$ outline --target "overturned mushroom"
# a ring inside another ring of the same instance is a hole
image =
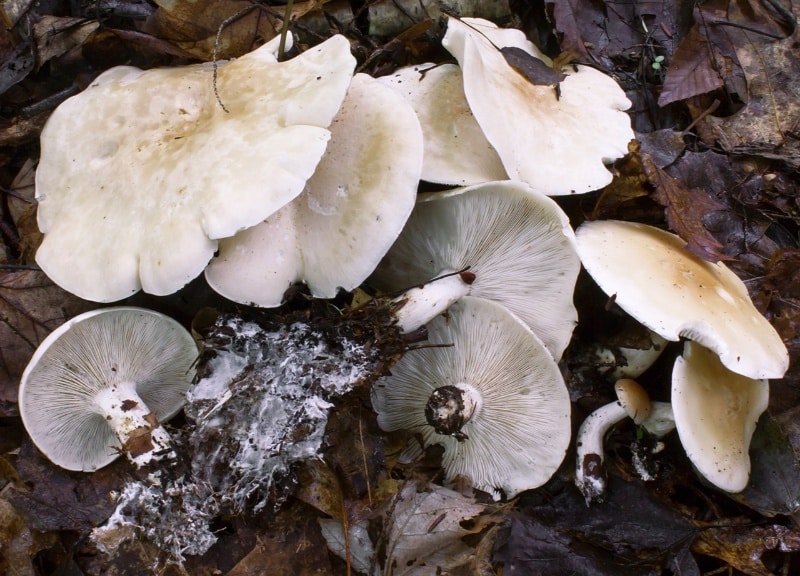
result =
[[[35,445],[54,463],[69,470],[92,471],[109,464],[124,451],[136,465],[144,464],[171,450],[169,435],[159,424],[175,415],[185,403],[185,394],[192,380],[197,348],[190,333],[171,318],[150,310],[130,307],[118,307],[92,311],[75,317],[55,330],[40,344],[22,376],[19,391],[19,408],[24,425]]]
[[[408,352],[392,369],[392,375],[378,381],[373,388],[372,399],[381,428],[388,431],[404,429],[421,434],[425,446],[440,444],[444,446],[443,464],[448,480],[460,475],[468,477],[476,487],[498,497],[501,490],[509,499],[524,490],[535,488],[547,481],[563,460],[570,438],[570,403],[567,390],[557,365],[536,335],[501,305],[480,298],[464,297],[451,307],[447,316],[434,319],[427,327],[431,346]]]
[[[510,178],[526,182],[536,190],[549,195],[584,193],[601,188],[611,181],[612,175],[604,164],[626,155],[628,143],[634,136],[626,110],[631,103],[613,79],[594,69],[584,66],[554,71],[556,79],[534,82],[511,65],[502,49],[510,49],[541,69],[547,69],[551,63],[518,30],[499,29],[489,21],[473,18],[458,19],[450,17],[442,43],[458,60],[463,74],[465,94],[471,110],[488,140],[497,151]]]
[[[63,288],[86,299],[103,302],[117,301],[140,290],[159,295],[171,294],[202,272],[217,248],[217,241],[258,223],[300,194],[320,159],[329,140],[328,126],[343,100],[355,64],[347,39],[338,35],[286,62],[276,61],[277,39],[254,51],[215,69],[211,63],[143,71],[132,67],[116,67],[100,75],[86,90],[62,103],[50,117],[41,135],[41,158],[36,175],[39,226],[45,237],[35,258],[47,275]]]
[[[412,331],[440,313],[462,296],[469,295],[492,300],[504,305],[533,330],[557,360],[569,341],[577,319],[572,294],[580,265],[574,246],[574,235],[565,214],[551,199],[518,182],[500,181],[439,193],[421,196],[400,236],[369,281],[386,293],[405,287],[423,286],[408,291],[401,299],[403,306],[398,313],[401,330]]]
[[[341,108],[331,124],[332,137],[325,154],[302,194],[262,223],[221,242],[219,254],[206,269],[206,279],[213,288],[231,300],[268,307],[279,306],[287,289],[295,282],[305,281],[314,297],[333,298],[339,288],[350,290],[359,285],[372,271],[400,233],[414,205],[422,162],[423,146],[421,128],[412,108],[395,92],[367,75],[357,74],[353,79]]]

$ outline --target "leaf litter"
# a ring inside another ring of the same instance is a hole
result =
[[[269,318],[222,315],[204,363],[232,377],[228,384],[206,382],[206,396],[195,399],[183,419],[171,424],[182,449],[180,465],[157,476],[135,475],[121,464],[85,476],[55,469],[25,440],[15,410],[16,382],[36,343],[61,322],[92,306],[64,293],[27,265],[36,243],[35,229],[25,225],[24,184],[11,184],[36,158],[35,140],[50,109],[106,67],[127,62],[145,66],[181,63],[238,54],[275,33],[282,9],[241,2],[132,2],[127,12],[113,2],[92,3],[106,12],[48,14],[29,2],[3,3],[8,27],[0,34],[3,125],[0,130],[4,201],[0,237],[3,249],[0,411],[3,449],[0,471],[0,571],[34,574],[71,570],[83,574],[145,573],[158,565],[165,573],[180,572],[150,538],[126,541],[106,556],[85,539],[91,529],[105,524],[116,508],[118,521],[166,542],[173,563],[183,555],[186,574],[224,574],[397,573],[493,574],[530,570],[543,574],[770,573],[796,571],[800,538],[792,516],[797,514],[797,435],[786,422],[800,404],[796,389],[800,352],[796,266],[798,257],[797,30],[774,2],[648,2],[642,3],[555,0],[539,11],[511,1],[528,30],[555,29],[541,34],[542,46],[557,46],[617,77],[636,105],[631,114],[644,146],[617,163],[615,182],[595,195],[563,201],[576,227],[587,213],[669,226],[709,259],[723,258],[745,278],[754,300],[787,342],[793,362],[786,379],[772,383],[771,409],[789,435],[759,424],[753,463],[761,494],[743,493],[740,503],[699,483],[673,438],[666,437],[655,481],[641,482],[631,460],[635,429],[623,427],[611,434],[609,502],[589,510],[569,480],[569,461],[552,482],[497,511],[467,486],[442,488],[435,448],[411,464],[397,461],[408,436],[379,433],[368,403],[367,382],[387,368],[408,343],[388,337],[389,347],[375,356],[369,345],[343,354],[342,341],[369,339],[388,322],[384,311],[374,309],[350,325],[351,335],[318,337],[331,316],[298,301]],[[383,73],[400,63],[436,59],[436,24],[420,23],[408,41],[369,37],[357,18],[348,24],[354,50],[366,70]],[[610,386],[601,376],[587,379],[571,392],[578,414],[609,398]],[[281,366],[277,358],[293,340],[317,355],[302,359],[302,366],[328,365],[327,372]],[[314,401],[269,387],[285,368],[297,382],[311,382]],[[655,397],[665,398],[667,369],[675,352],[670,350],[645,377]],[[197,312],[196,297],[187,291],[166,306],[187,319]],[[582,331],[582,340],[589,341],[612,311],[600,311]],[[253,423],[267,413],[291,423],[279,431]],[[302,33],[305,12],[326,3],[308,2],[298,6],[295,23]],[[267,467],[224,465],[233,452]],[[262,335],[256,346],[234,336],[247,326]],[[595,305],[584,292],[575,299],[582,312]],[[581,343],[577,339],[567,357],[575,358]],[[322,36],[338,27],[329,18]],[[262,441],[249,445],[255,428]],[[669,139],[653,137],[662,129]]]

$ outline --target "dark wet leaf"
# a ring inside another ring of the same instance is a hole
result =
[[[27,77],[30,72],[35,68],[35,58],[33,53],[33,49],[30,43],[25,42],[18,45],[11,53],[4,54],[0,63],[0,94],[4,93],[10,88]]]
[[[795,452],[787,436],[769,412],[765,412],[760,418],[750,445],[751,471],[749,483],[743,492],[731,497],[766,516],[790,515],[800,510],[800,469]]]
[[[0,414],[7,414],[10,409],[9,405],[15,403],[19,379],[24,369],[38,345],[49,333],[68,319],[97,306],[69,294],[51,282],[43,272],[36,270],[0,269],[0,352]]]
[[[12,489],[7,497],[31,529],[43,531],[52,530],[73,530],[85,532],[106,520],[116,507],[110,496],[111,490],[122,487],[121,471],[128,467],[124,459],[90,475],[82,473],[71,473],[59,468],[45,459],[30,442],[26,441],[21,448],[18,461],[18,472],[30,489]]]
[[[576,489],[568,488],[544,504],[526,505],[524,498],[520,505],[520,512],[512,516],[507,542],[495,555],[494,562],[503,562],[504,572],[547,576],[565,576],[569,574],[586,574],[610,576],[659,574],[662,567],[670,566],[678,555],[685,574],[700,574],[691,559],[687,560],[685,551],[696,531],[692,525],[663,504],[652,497],[639,482],[626,482],[612,475],[609,479],[607,500],[588,509],[583,498]]]
[[[83,18],[60,17],[45,15],[34,24],[33,30],[36,46],[36,69],[39,69],[50,60],[62,56],[74,48],[83,44],[86,39],[96,30],[100,27],[100,23],[94,20],[87,20]]]
[[[508,64],[527,79],[532,85],[550,85],[554,86],[563,81],[566,75],[559,72],[550,67],[543,61],[520,48],[515,46],[506,46],[499,49]]]

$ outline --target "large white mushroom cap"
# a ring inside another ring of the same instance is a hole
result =
[[[471,111],[464,94],[462,72],[456,64],[422,64],[398,69],[394,74],[379,79],[399,92],[413,107],[420,121],[424,137],[424,158],[421,179],[429,182],[456,185],[468,185],[497,180],[504,180],[508,177],[497,153],[487,140]]]
[[[36,176],[39,226],[45,236],[35,260],[56,284],[86,299],[104,302],[122,299],[141,289],[159,296],[175,292],[203,270],[217,248],[217,241],[263,220],[299,194],[321,158],[330,136],[327,128],[345,96],[355,64],[345,37],[336,36],[286,62],[276,62],[274,41],[236,60],[220,64],[215,85],[212,64],[145,70],[130,67],[116,67],[99,76],[85,91],[61,104],[51,116],[41,135],[41,157]]]
[[[166,421],[177,413],[185,402],[185,394],[193,377],[197,349],[192,335],[175,320],[154,311],[130,307],[115,307],[88,312],[70,320],[51,333],[38,347],[22,376],[19,391],[19,408],[23,423],[35,445],[54,463],[69,470],[92,471],[107,465],[118,457],[121,441],[113,425],[111,414],[135,413],[154,413],[158,422]]]
[[[219,254],[206,269],[206,279],[215,290],[234,301],[269,307],[280,305],[285,291],[296,281],[306,282],[313,296],[327,298],[335,296],[338,288],[350,290],[362,283],[372,271],[400,233],[414,206],[423,158],[422,130],[413,109],[393,90],[367,75],[357,74],[353,79],[344,101],[331,126],[332,137],[325,154],[302,194],[262,223],[221,242]]]
[[[381,428],[388,431],[403,429],[421,433],[425,445],[440,444],[444,446],[443,464],[448,480],[460,475],[468,477],[477,488],[493,493],[500,489],[509,497],[541,485],[549,479],[563,460],[571,435],[569,395],[557,365],[535,334],[501,305],[477,298],[464,297],[452,306],[447,317],[440,316],[427,325],[429,342],[433,345],[408,352],[391,370],[391,376],[378,380],[373,389],[372,400]],[[471,417],[459,430],[467,437],[461,440],[452,435],[437,433],[426,418],[426,407],[434,390],[457,385],[476,390],[478,395]]]
[[[534,85],[507,62],[499,48],[514,47],[550,64],[519,30],[499,29],[489,21],[472,18],[450,18],[442,44],[457,58],[463,73],[464,91],[471,110],[488,140],[497,151],[510,178],[526,182],[538,191],[550,195],[583,193],[598,189],[610,183],[612,175],[604,164],[626,155],[628,143],[635,137],[626,111],[631,103],[615,81],[601,72],[585,66],[561,70],[567,76],[559,84],[559,96],[554,85]]]
[[[370,280],[380,290],[391,292],[423,284],[446,273],[458,272],[468,267],[475,279],[451,300],[465,294],[488,299],[501,303],[528,325],[544,343],[556,359],[560,358],[571,337],[577,318],[572,296],[580,265],[574,242],[574,236],[567,217],[554,201],[519,182],[504,181],[487,183],[451,191],[422,195],[403,231]],[[435,289],[439,281],[429,284]]]
[[[751,378],[781,378],[788,367],[788,353],[779,335],[753,304],[744,283],[724,264],[705,261],[688,251],[685,242],[674,234],[643,224],[619,221],[596,221],[583,223],[576,232],[578,249],[583,265],[603,291],[615,298],[615,303],[646,327],[668,340],[675,341],[684,338],[695,341],[714,351],[729,370]]]
[[[685,451],[699,473],[710,482],[723,490],[733,493],[743,491],[749,481],[750,467],[749,446],[760,415],[768,408],[769,386],[766,380],[751,379],[728,370],[714,353],[696,343],[686,341],[682,357],[677,358],[673,371],[671,399],[676,428]]]

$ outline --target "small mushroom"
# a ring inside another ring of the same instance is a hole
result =
[[[378,78],[399,92],[411,105],[419,118],[424,138],[424,157],[421,179],[429,182],[464,186],[491,181],[504,180],[508,177],[497,153],[487,140],[471,111],[464,94],[462,72],[456,64],[422,64],[398,69],[391,75]]]
[[[392,369],[392,375],[381,379],[373,386],[372,399],[380,427],[387,431],[404,429],[421,434],[425,446],[436,444],[444,446],[443,465],[448,481],[460,475],[468,477],[474,486],[499,498],[500,489],[509,499],[522,491],[540,486],[550,478],[563,460],[570,438],[570,403],[567,390],[557,365],[535,334],[500,304],[467,296],[452,305],[447,315],[435,319],[427,325],[430,346],[407,352]]]
[[[684,338],[694,341],[714,351],[729,370],[753,379],[782,377],[788,367],[788,353],[778,333],[754,306],[743,282],[722,263],[712,263],[701,259],[685,249],[686,243],[676,235],[654,227],[638,223],[606,220],[583,223],[577,230],[577,247],[583,265],[602,290],[614,297],[614,302],[643,325],[667,340],[674,341]]]
[[[287,289],[295,282],[305,282],[315,297],[332,298],[339,288],[350,290],[361,284],[372,271],[400,233],[414,206],[423,158],[422,132],[414,110],[396,92],[365,74],[357,74],[353,79],[342,106],[331,124],[331,140],[321,161],[302,194],[258,225],[220,242],[219,255],[211,261],[205,272],[206,279],[217,292],[234,301],[268,307],[279,306]]]
[[[628,144],[634,137],[629,118],[624,111],[631,106],[623,91],[611,77],[587,66],[551,71],[565,76],[561,81],[534,83],[509,63],[501,49],[514,48],[546,69],[551,63],[517,30],[499,29],[489,21],[473,18],[458,19],[450,17],[442,44],[458,60],[463,74],[465,95],[471,110],[487,139],[498,153],[510,179],[526,182],[537,191],[549,195],[583,193],[598,189],[610,183],[612,175],[604,164],[626,155]]]
[[[300,194],[323,154],[330,136],[327,128],[345,96],[355,64],[347,39],[336,36],[288,61],[276,62],[277,39],[252,52],[214,68],[211,63],[146,70],[125,66],[113,68],[100,75],[86,90],[62,103],[50,117],[41,135],[41,156],[36,175],[39,227],[45,235],[35,260],[57,285],[85,299],[110,303],[142,290],[157,295],[171,294],[201,273],[217,249],[217,241],[258,223]]]
[[[193,376],[193,364],[197,356],[197,349],[191,334],[178,323],[165,315],[145,309],[130,307],[115,307],[88,312],[67,321],[42,341],[22,375],[19,391],[19,408],[23,423],[35,445],[52,462],[68,470],[91,471],[101,468],[116,459],[123,450],[136,465],[145,464],[170,451],[170,437],[160,424],[180,411]]]
[[[676,425],[681,442],[689,458],[699,473],[708,481],[723,490],[734,493],[742,491],[747,485],[750,473],[749,446],[759,418],[768,407],[769,387],[767,380],[752,379],[730,371],[720,361],[715,353],[694,342],[686,341],[682,357],[676,359],[672,379],[672,403]]]
[[[580,265],[574,246],[574,236],[567,217],[554,201],[520,182],[502,181],[421,196],[403,231],[369,281],[385,293],[412,286],[400,299],[403,305],[398,312],[399,327],[409,333],[442,312],[462,296],[469,295],[492,300],[504,305],[533,330],[556,359],[560,358],[571,337],[577,318],[572,296]]]
[[[646,390],[633,379],[620,379],[614,384],[618,400],[602,406],[590,414],[583,422],[578,431],[576,440],[577,460],[575,483],[586,499],[587,504],[593,501],[601,501],[605,493],[606,484],[605,473],[603,469],[604,453],[604,438],[611,428],[626,418],[630,418],[656,437],[662,437],[675,428],[671,404],[663,402],[651,402]]]

